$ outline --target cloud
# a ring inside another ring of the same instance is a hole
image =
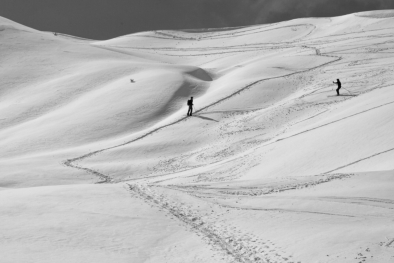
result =
[[[233,23],[244,24],[270,23],[305,17],[329,17],[364,11],[386,9],[394,9],[394,1],[390,0],[306,0],[253,0],[246,1],[242,0],[237,3],[238,4],[232,3],[234,9],[242,10],[243,15],[241,16],[229,18],[228,24],[235,24]]]
[[[336,16],[363,11],[385,9],[394,9],[394,0],[388,0],[66,0],[44,0],[36,1],[14,0],[1,0],[0,15],[40,30],[55,31],[95,39],[106,39],[141,31],[166,29],[207,28],[243,26],[265,23],[271,23],[303,17],[327,17]]]

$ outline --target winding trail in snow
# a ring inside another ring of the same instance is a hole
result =
[[[209,226],[195,222],[194,220],[184,216],[175,206],[171,208],[166,203],[162,203],[136,184],[129,184],[130,190],[139,195],[147,202],[152,202],[169,212],[179,220],[188,225],[209,239],[214,244],[220,247],[220,249],[230,256],[237,262],[247,263],[252,262],[259,262],[263,263],[267,261],[257,256],[258,254],[254,249],[242,243],[231,243],[224,237],[222,237],[220,232],[215,232]],[[85,171],[94,175],[101,179],[98,183],[115,183],[114,179],[110,176],[99,172],[89,168],[83,167],[77,164],[77,162],[108,150],[124,146],[143,139],[165,128],[177,124],[189,118],[187,117],[183,117],[175,121],[152,130],[130,141],[117,145],[88,153],[78,157],[66,160],[63,164],[68,167]],[[283,78],[311,71],[328,65],[340,61],[341,57],[326,56],[328,57],[335,58],[333,60],[315,67],[277,77],[261,79],[253,82],[243,87],[237,91],[194,112],[199,113],[205,110],[231,98],[251,88],[264,81],[275,79]],[[315,47],[310,49],[314,49],[316,54],[323,56]],[[248,256],[245,256],[241,250],[248,251]],[[309,47],[303,46],[303,48],[311,48]]]
[[[220,248],[220,250],[231,256],[236,262],[248,263],[251,262],[267,262],[268,258],[263,259],[258,256],[258,252],[253,248],[246,245],[241,241],[237,243],[231,242],[224,237],[221,232],[215,232],[214,228],[211,227],[195,217],[190,218],[181,212],[182,208],[175,205],[171,206],[167,202],[163,202],[159,199],[158,199],[148,191],[137,183],[135,184],[128,184],[130,191],[140,196],[145,202],[155,204],[168,212],[174,216],[179,220],[207,238],[214,244]],[[177,124],[189,118],[187,117],[183,117],[175,121],[152,130],[134,139],[121,144],[91,152],[78,157],[66,160],[63,164],[68,167],[85,171],[94,175],[102,180],[97,183],[115,183],[114,179],[110,176],[88,168],[78,165],[77,162],[93,156],[102,152],[127,145],[134,142],[141,140],[165,128]],[[195,113],[203,112],[205,110],[231,98],[251,88],[264,81],[283,78],[299,74],[301,74],[332,64],[341,60],[341,57],[322,55],[319,49],[312,47],[304,46],[301,48],[309,48],[314,50],[316,55],[333,58],[333,60],[315,67],[310,68],[305,70],[276,77],[261,79],[253,82],[243,87],[237,91],[226,96],[196,111]],[[279,142],[280,140],[275,141]]]
[[[185,213],[185,209],[181,204],[165,201],[151,191],[149,186],[141,186],[138,181],[145,178],[138,178],[132,183],[127,183],[129,191],[143,199],[147,203],[157,206],[173,216],[182,223],[191,228],[191,231],[203,236],[207,239],[222,252],[230,256],[234,262],[240,262],[244,263],[255,262],[263,263],[268,262],[273,255],[269,254],[261,257],[255,247],[251,246],[241,240],[230,240],[226,237],[226,233],[217,228],[214,223],[204,222],[200,216],[195,212],[189,213]],[[117,182],[110,176],[88,168],[78,165],[77,162],[93,156],[102,152],[124,146],[143,139],[166,128],[177,124],[188,119],[188,117],[182,117],[177,120],[154,129],[134,139],[121,144],[91,152],[78,157],[66,160],[63,164],[69,167],[85,171],[94,175],[101,179],[98,183],[113,183]],[[281,76],[257,80],[218,100],[195,111],[196,114],[201,113],[208,109],[234,97],[251,88],[265,81],[284,78],[305,73],[340,61],[342,57],[324,54],[318,48],[310,46],[304,44],[296,47],[313,50],[314,55],[332,58],[332,60],[315,67]],[[290,191],[305,187],[310,187],[335,180],[350,176],[351,175],[329,176],[330,173],[374,157],[394,150],[394,149],[389,149],[331,170],[325,173],[328,177],[321,180],[293,185],[288,185],[259,194],[267,194],[285,191]],[[282,141],[341,121],[394,103],[394,101],[392,101],[345,117],[307,130],[278,139],[261,146],[262,147]],[[347,217],[351,215],[339,214],[333,214],[310,211],[296,210],[280,210],[284,212],[322,214],[326,215]],[[227,208],[238,209],[270,211],[274,209],[245,208],[234,206],[227,206]],[[317,116],[326,112],[326,110],[302,121],[301,122]],[[255,192],[248,193],[244,193],[240,195],[255,195]],[[176,187],[169,187],[173,190],[183,190]],[[308,95],[302,95],[299,99]],[[237,193],[225,193],[232,195]],[[310,92],[314,94],[317,90]],[[193,193],[185,193],[193,195]],[[159,177],[164,175],[154,176]]]
[[[231,243],[226,241],[226,239],[221,236],[219,232],[214,230],[214,229],[209,223],[205,222],[197,215],[191,214],[190,212],[186,212],[186,210],[178,204],[174,204],[168,201],[158,197],[146,186],[135,184],[129,184],[129,190],[142,197],[144,201],[153,204],[166,211],[184,223],[189,226],[195,231],[203,235],[207,238],[216,246],[220,247],[222,251],[225,251],[225,253],[232,256],[236,262],[247,263],[257,262],[265,263],[259,258],[255,257],[251,260],[249,257],[244,255],[246,253],[240,253],[241,250],[248,251],[248,254],[257,254],[249,248],[244,246],[239,242],[235,242]]]
[[[102,152],[124,146],[140,140],[167,127],[174,125],[188,119],[188,117],[183,117],[168,124],[161,126],[150,131],[134,139],[121,144],[91,152],[81,156],[72,159],[68,159],[63,163],[68,167],[83,170],[96,176],[103,180],[97,183],[111,183],[115,181],[110,177],[92,169],[83,167],[78,165],[74,163],[93,156]],[[284,75],[276,77],[268,78],[261,79],[253,82],[245,86],[237,91],[202,108],[194,112],[198,113],[229,99],[245,91],[262,82],[270,80],[283,78],[288,77],[299,74],[305,73],[328,65],[339,61],[343,58],[325,55],[319,55],[334,58],[336,59],[325,63],[315,67],[310,68],[305,70]],[[316,50],[318,49],[311,47],[307,47]]]

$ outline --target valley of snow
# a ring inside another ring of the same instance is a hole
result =
[[[279,23],[236,28],[143,32],[104,41],[89,40],[58,33],[38,31],[0,17],[0,262],[118,263],[253,262],[380,262],[394,262],[394,10],[365,12],[330,18],[304,18]],[[194,96],[194,115],[188,118],[186,100]],[[336,96],[336,78],[342,82],[341,96]]]

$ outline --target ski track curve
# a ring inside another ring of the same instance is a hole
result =
[[[267,246],[267,240],[263,240],[253,235],[243,233],[240,231],[235,231],[233,226],[229,232],[228,226],[223,226],[214,219],[205,218],[193,209],[182,203],[171,201],[162,194],[158,195],[150,186],[142,184],[127,184],[131,194],[151,205],[155,206],[181,221],[193,232],[200,236],[204,236],[212,246],[224,254],[231,257],[231,262],[252,263],[276,263],[286,261],[290,263],[296,263],[292,260],[288,261],[292,256],[281,250],[277,250]],[[232,207],[214,203],[219,207],[226,210]],[[234,209],[239,210],[236,206]],[[255,239],[251,242],[249,241]]]
[[[121,147],[140,140],[167,127],[174,125],[188,119],[188,117],[183,117],[168,124],[161,126],[150,131],[134,139],[121,144],[91,152],[81,156],[74,158],[65,160],[63,164],[71,168],[87,171],[103,180],[97,183],[110,183],[115,181],[110,177],[92,169],[79,166],[74,164],[76,162],[88,158],[105,151]],[[299,74],[305,73],[328,65],[339,61],[343,58],[325,55],[320,55],[323,56],[334,58],[336,58],[332,61],[327,62],[315,67],[310,68],[305,70],[284,75],[276,77],[260,79],[249,84],[225,97],[214,102],[194,112],[197,113],[201,112],[233,97],[236,95],[238,95],[244,91],[249,89],[258,84],[265,81],[277,79],[284,78]],[[315,50],[317,48],[311,48]]]
[[[247,263],[257,262],[266,263],[256,256],[251,261],[250,256],[245,256],[244,253],[249,255],[254,254],[248,247],[243,246],[243,244],[235,242],[234,244],[231,244],[224,239],[209,223],[203,221],[199,216],[194,214],[177,204],[173,204],[167,200],[163,199],[163,197],[159,197],[152,192],[149,187],[136,184],[128,184],[130,192],[133,192],[142,198],[145,202],[150,203],[164,210],[169,213],[180,221],[191,227],[194,231],[203,235],[211,241],[215,245],[232,257],[236,262]]]
[[[202,40],[209,39],[209,40],[216,39],[231,38],[236,37],[265,32],[272,31],[280,29],[288,28],[303,27],[312,27],[312,30],[306,35],[300,38],[304,38],[310,35],[316,28],[316,26],[312,24],[294,24],[296,25],[291,25],[275,27],[274,28],[264,29],[265,27],[256,28],[256,29],[243,30],[238,32],[230,33],[217,34],[214,36],[191,37],[189,38],[175,35],[175,34],[166,33],[161,31],[155,31],[155,33],[165,39],[187,40],[195,40],[204,39]],[[271,25],[267,27],[275,26],[275,24]],[[284,42],[281,43],[285,43],[285,40]]]
[[[223,236],[220,231],[218,233],[214,228],[202,221],[201,217],[195,216],[189,217],[182,212],[182,207],[175,205],[171,205],[151,193],[148,188],[137,184],[128,184],[129,191],[137,195],[147,202],[157,206],[171,214],[180,221],[192,228],[196,232],[208,238],[215,246],[233,258],[235,262],[248,263],[261,263],[270,262],[269,256],[261,256],[255,248],[244,244],[242,240],[234,241],[233,239]],[[66,167],[85,171],[96,176],[101,179],[98,183],[115,183],[114,178],[89,168],[78,165],[77,162],[93,156],[103,152],[109,150],[124,146],[143,139],[165,128],[179,123],[188,119],[188,117],[181,117],[181,118],[165,125],[156,128],[134,139],[124,143],[94,151],[78,157],[65,160],[63,163]],[[314,50],[316,55],[333,58],[334,59],[315,67],[281,76],[257,80],[222,98],[194,112],[199,113],[205,110],[221,103],[251,88],[264,81],[289,77],[294,75],[301,74],[341,61],[342,57],[326,55],[321,54],[320,50],[316,48],[307,46],[302,46],[302,48],[309,48]],[[274,141],[279,142],[280,140]]]

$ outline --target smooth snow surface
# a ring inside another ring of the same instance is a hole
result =
[[[96,41],[31,29],[0,17],[0,262],[150,262],[311,262],[394,262],[394,10],[366,12],[331,18],[304,18],[274,24],[228,29],[142,32],[105,41]],[[194,96],[195,114],[187,118],[186,100]],[[342,81],[341,96],[336,96],[336,78]]]

